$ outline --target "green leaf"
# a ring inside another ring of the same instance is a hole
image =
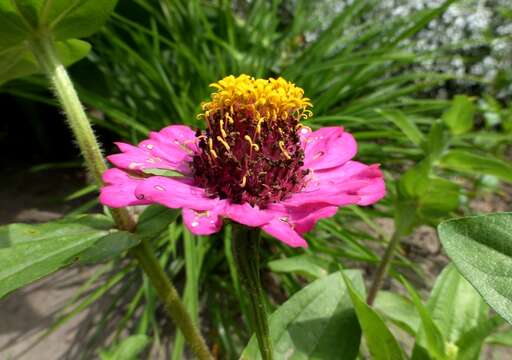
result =
[[[427,308],[423,304],[419,295],[414,289],[406,280],[402,278],[402,281],[408,292],[420,316],[421,322],[421,328],[420,328],[416,338],[416,343],[413,352],[412,358],[414,359],[418,358],[418,354],[424,351],[420,348],[425,348],[433,359],[445,359],[445,344],[443,336],[436,324],[434,322]]]
[[[0,84],[7,81],[20,77],[36,73],[42,72],[33,54],[24,46],[14,46],[0,51]],[[57,54],[66,67],[85,57],[90,51],[90,44],[84,41],[74,39],[72,40],[60,41],[55,43]]]
[[[62,40],[86,37],[99,30],[111,14],[118,0],[13,0],[11,1],[2,1],[0,5],[0,35],[12,37],[6,44],[18,44],[27,37],[43,29],[51,34],[55,40]],[[0,46],[7,42],[2,40]]]
[[[145,238],[151,240],[161,235],[163,231],[167,230],[168,226],[175,221],[180,213],[180,209],[171,209],[161,205],[151,205],[146,208],[139,217],[135,233],[142,238]]]
[[[419,146],[420,146],[424,139],[424,135],[423,134],[412,120],[399,110],[377,110],[377,112],[395,124],[407,137],[410,141]]]
[[[419,163],[405,172],[400,178],[397,184],[400,197],[407,198],[418,198],[420,194],[426,191],[429,185],[429,177],[431,170],[431,163],[428,159],[424,159]]]
[[[472,286],[463,278],[451,263],[442,272],[436,280],[435,284],[430,296],[427,306],[435,322],[446,340],[452,343],[456,343],[460,338],[462,334],[474,327],[487,318],[488,307]]]
[[[444,113],[442,119],[445,123],[451,130],[454,135],[460,135],[469,132],[473,127],[473,120],[475,112],[475,106],[469,97],[465,95],[456,95],[453,100],[451,107]]]
[[[420,319],[417,311],[414,305],[408,299],[401,295],[387,291],[379,291],[373,306],[375,310],[376,310],[386,318],[390,320],[398,326],[408,332],[410,335],[415,336],[420,324]]]
[[[428,156],[433,160],[437,160],[442,154],[445,150],[448,145],[448,137],[445,130],[445,127],[442,121],[438,120],[432,123],[429,133],[427,137],[426,144]]]
[[[464,277],[471,283],[489,305],[499,314],[512,324],[512,213],[497,213],[493,214],[451,220],[441,223],[438,228],[439,237],[448,254]]]
[[[17,12],[12,1],[4,1],[0,1],[0,52],[7,48],[20,44],[24,40],[25,40],[29,33],[29,28]]]
[[[45,5],[40,14],[40,23],[49,25],[55,39],[60,40],[72,38],[81,38],[89,36],[98,31],[108,19],[117,4],[117,0],[46,0]]]
[[[481,175],[493,175],[505,181],[512,183],[512,165],[508,162],[495,158],[489,155],[483,155],[463,150],[450,150],[441,159],[439,165],[443,167],[457,171]]]
[[[78,256],[78,262],[81,264],[94,264],[110,260],[120,255],[124,252],[137,245],[141,241],[134,234],[124,231],[117,231],[108,235],[107,235],[102,238],[91,247]]]
[[[329,273],[328,271],[329,263],[321,259],[306,254],[270,261],[267,266],[274,272],[293,273],[297,273],[301,275],[310,277],[314,279],[324,277]]]
[[[138,355],[150,344],[151,340],[148,336],[139,334],[141,335],[134,335],[130,336],[108,350],[104,350],[100,351],[100,356],[101,360],[133,360],[137,359]]]
[[[490,344],[499,345],[508,347],[512,347],[512,329],[507,330],[509,331],[499,332],[494,334],[490,336],[486,339],[486,342]]]
[[[75,218],[60,220],[38,225],[13,224],[0,227],[0,277],[0,297],[16,289],[45,276],[72,262],[78,255],[92,246],[99,240],[108,234],[113,224],[106,216],[96,215],[87,215]]]
[[[466,360],[477,360],[481,358],[480,355],[484,342],[490,335],[498,330],[505,322],[500,316],[496,315],[492,317],[481,321],[475,326],[461,335],[456,344],[458,351],[458,355],[457,359]]]
[[[436,177],[430,177],[427,186],[419,195],[418,204],[418,214],[429,222],[428,220],[436,221],[437,219],[444,218],[452,211],[454,211],[459,207],[460,197],[460,185],[445,179]]]
[[[344,280],[347,287],[361,327],[369,350],[372,358],[378,360],[397,360],[404,359],[404,355],[398,343],[395,338],[379,315],[369,306],[365,302],[356,291],[350,281],[344,276]]]
[[[274,312],[269,319],[270,333],[273,345],[275,359],[355,359],[358,354],[361,332],[348,292],[340,272],[337,272],[315,281],[294,295]],[[242,354],[241,359],[246,360],[254,360],[261,359],[255,337],[253,336]],[[360,271],[343,271],[353,284],[357,291],[363,292],[364,286]]]

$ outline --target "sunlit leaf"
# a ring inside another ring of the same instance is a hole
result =
[[[495,311],[512,324],[512,213],[498,213],[493,214],[450,220],[439,225],[438,230],[441,241],[447,253],[454,262],[460,272],[475,288]]]
[[[109,234],[113,225],[107,217],[99,215],[88,215],[71,219],[59,220],[39,225],[13,224],[0,227],[0,270],[0,297],[18,288],[28,284],[53,272],[77,259],[78,255],[92,246],[103,237]]]
[[[328,274],[329,263],[310,255],[300,255],[271,261],[267,264],[271,271],[276,272],[295,273],[305,275],[314,278],[320,278]]]
[[[443,115],[442,119],[451,130],[454,135],[459,135],[468,132],[472,129],[473,125],[473,119],[475,111],[475,105],[468,96],[464,95],[456,95],[453,100],[452,105]]]
[[[7,81],[20,77],[36,73],[42,72],[33,54],[25,46],[20,45],[0,50],[0,84]],[[74,40],[58,41],[55,45],[58,56],[64,65],[68,66],[85,57],[90,52],[90,44],[84,41],[73,39]]]
[[[306,359],[354,359],[358,353],[361,333],[355,312],[352,306],[349,294],[340,273],[337,272],[314,282],[298,292],[276,310],[269,318],[270,332],[275,359],[295,358]],[[241,359],[246,360],[254,360],[261,359],[256,339],[253,335],[250,342],[242,354]],[[345,271],[344,273],[354,285],[356,291],[363,292],[364,287],[360,271]]]
[[[453,170],[472,174],[485,175],[493,175],[505,181],[512,183],[512,163],[498,159],[488,154],[486,155],[464,150],[450,150],[440,159],[440,166]]]
[[[138,359],[141,352],[149,345],[151,340],[148,336],[140,334],[141,335],[133,335],[123,340],[118,344],[114,346],[110,349],[100,351],[100,356],[101,360],[133,360]]]
[[[380,316],[369,306],[365,302],[353,287],[350,281],[344,276],[345,283],[347,287],[365,339],[372,358],[378,360],[396,360],[405,359],[404,355],[397,341]]]

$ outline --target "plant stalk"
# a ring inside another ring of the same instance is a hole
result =
[[[183,334],[194,354],[201,360],[213,359],[203,338],[196,328],[177,292],[160,265],[150,245],[147,241],[142,241],[140,245],[132,249],[133,256],[137,258],[141,266],[157,292],[171,318]]]
[[[260,230],[257,228],[250,228],[233,222],[233,249],[238,267],[241,282],[247,292],[249,299],[249,308],[250,322],[253,331],[256,335],[261,355],[263,360],[273,360],[273,355],[269,331],[265,301],[265,296],[261,284],[259,268],[259,258]]]
[[[367,299],[367,304],[372,305],[376,297],[378,292],[382,286],[383,283],[388,271],[391,262],[394,256],[395,251],[400,241],[400,237],[396,231],[395,231],[387,247],[384,255],[375,274],[371,285],[369,291]]]
[[[103,184],[102,175],[107,169],[106,163],[90,123],[71,80],[55,49],[53,40],[49,36],[43,35],[32,40],[30,44],[33,53],[49,79],[54,92],[65,112],[66,118],[84,158],[87,168],[99,186]],[[200,360],[208,360],[213,359],[205,342],[201,335],[194,325],[175,288],[160,265],[150,245],[145,239],[139,245],[131,249],[131,253],[137,260],[155,288],[171,318],[182,332],[192,350]],[[129,212],[124,209],[110,209],[117,227],[123,230],[134,231],[136,224]]]

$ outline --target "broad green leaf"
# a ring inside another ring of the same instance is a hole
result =
[[[429,222],[434,221],[440,218],[445,218],[450,212],[455,210],[459,207],[460,197],[460,185],[445,179],[436,177],[430,177],[427,186],[419,195],[418,204],[418,214]]]
[[[442,121],[438,120],[432,123],[426,142],[426,149],[429,157],[433,160],[437,160],[442,154],[445,150],[448,144],[448,137],[445,130],[445,126]]]
[[[86,37],[99,30],[111,14],[118,0],[1,0],[0,5],[0,34],[2,38],[0,45],[9,44],[13,45],[19,43],[30,35],[43,29],[51,33],[54,39],[61,40]],[[4,36],[12,37],[10,41],[3,40]]]
[[[0,52],[7,48],[20,44],[29,34],[29,27],[18,14],[12,1],[6,0],[0,0]]]
[[[0,51],[0,84],[7,81],[20,77],[40,72],[42,72],[33,54],[24,46],[18,45]],[[90,52],[90,44],[84,41],[74,39],[70,40],[56,42],[55,46],[59,57],[66,67],[85,57]]]
[[[16,289],[45,276],[74,261],[78,255],[92,246],[100,239],[109,234],[112,223],[107,217],[98,215],[87,215],[71,219],[60,220],[39,225],[13,224],[0,227],[0,277],[0,297]]]
[[[40,23],[45,24],[49,24],[54,37],[58,40],[73,38],[83,38],[91,35],[100,29],[112,13],[116,5],[118,0],[45,0],[45,5],[40,13]]]
[[[405,297],[396,293],[385,291],[379,291],[373,306],[379,313],[413,336],[415,336],[420,324],[420,319],[417,311],[414,305]]]
[[[414,288],[404,279],[401,279],[406,288],[419,314],[421,321],[421,326],[416,337],[416,343],[413,352],[412,359],[424,358],[423,349],[427,349],[428,353],[433,359],[440,360],[444,359],[446,353],[445,342],[442,334],[432,318],[428,310],[422,302],[420,297]]]
[[[344,280],[347,287],[355,310],[372,359],[381,360],[397,360],[404,359],[404,355],[397,341],[378,313],[369,306],[365,302],[356,291],[350,281],[344,276]]]
[[[271,261],[267,264],[271,271],[275,272],[296,273],[310,277],[315,279],[320,278],[328,274],[329,263],[327,261],[305,254]]]
[[[444,113],[442,118],[445,123],[451,130],[454,135],[460,135],[470,131],[473,127],[473,121],[475,110],[475,106],[469,97],[465,95],[456,95],[453,100],[451,107]]]
[[[457,171],[481,175],[493,175],[505,181],[512,183],[512,165],[508,162],[496,158],[489,155],[483,155],[464,150],[449,150],[440,160],[439,166]]]
[[[117,231],[105,236],[98,241],[91,247],[78,256],[78,262],[81,264],[94,264],[110,260],[120,255],[124,252],[137,245],[141,241],[134,234],[124,231]]]
[[[446,341],[456,343],[460,338],[463,333],[476,326],[487,318],[488,307],[472,286],[462,277],[454,266],[450,263],[442,272],[436,280],[435,284],[430,296],[427,306],[433,319],[439,328]]]
[[[108,350],[104,350],[100,351],[100,356],[101,360],[134,360],[139,358],[140,353],[150,344],[151,340],[148,336],[140,334],[141,335],[133,335],[123,340],[112,348]]]
[[[82,233],[86,234],[92,231],[104,231],[105,235],[114,225],[112,221],[107,217],[103,215],[87,215],[68,218],[35,225],[30,224],[16,223],[8,225],[0,226],[0,250],[21,244],[61,237],[65,236],[71,233],[78,235]]]
[[[399,110],[377,110],[377,112],[395,124],[407,137],[410,141],[419,146],[420,146],[424,138],[423,134],[412,120]]]
[[[270,333],[273,345],[275,359],[327,359],[331,360],[342,359],[355,359],[359,349],[361,332],[354,309],[351,304],[350,297],[340,272],[337,272],[315,281],[294,295],[274,312],[269,319]],[[254,335],[242,354],[241,359],[246,360],[254,360],[261,359],[256,339]],[[364,288],[360,272],[348,270],[343,272],[353,284],[357,291],[362,293]]]
[[[158,236],[167,229],[170,224],[175,221],[180,212],[178,209],[171,209],[161,205],[151,205],[143,211],[139,218],[136,229],[136,234],[142,238],[146,238],[150,240]]]
[[[421,161],[421,162],[407,170],[400,178],[397,184],[399,193],[400,196],[406,198],[418,198],[420,194],[426,191],[429,185],[429,175],[431,171],[431,163],[429,159],[425,159]]]
[[[448,255],[454,262],[460,272],[475,288],[489,305],[499,314],[512,324],[512,213],[496,213],[486,215],[449,220],[440,224],[438,228],[439,237]]]

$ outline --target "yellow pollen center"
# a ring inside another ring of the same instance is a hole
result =
[[[210,86],[218,90],[211,95],[211,101],[202,103],[203,114],[198,115],[207,119],[212,115],[220,112],[228,123],[232,123],[235,111],[251,110],[254,115],[252,119],[257,125],[257,134],[261,128],[261,123],[265,121],[277,121],[286,118],[291,115],[295,116],[299,119],[306,119],[313,115],[308,108],[312,106],[309,99],[304,96],[304,92],[302,88],[298,87],[282,78],[257,79],[244,74],[237,77],[230,75],[219,81],[210,85]]]

